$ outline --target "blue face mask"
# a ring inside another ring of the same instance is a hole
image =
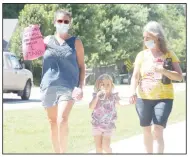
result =
[[[149,41],[145,41],[144,43],[147,48],[150,49],[154,48],[155,46],[154,40],[147,40]]]

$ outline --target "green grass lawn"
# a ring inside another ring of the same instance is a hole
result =
[[[3,153],[52,153],[51,142],[49,136],[49,127],[45,112],[43,109],[33,109],[29,110],[22,110],[8,111],[4,111],[3,128]],[[86,153],[90,150],[94,148],[93,138],[91,134],[91,123],[90,125],[91,117],[91,110],[88,109],[87,104],[82,106],[75,106],[72,111],[70,117],[69,123],[70,127],[69,140],[68,153]],[[141,133],[141,130],[135,108],[132,104],[132,106],[122,107],[118,108],[118,112],[117,129],[112,139],[112,143],[113,142]],[[174,123],[185,120],[186,116],[186,96],[185,92],[178,92],[175,97],[174,106],[168,122],[169,124]]]

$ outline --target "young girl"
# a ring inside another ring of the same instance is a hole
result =
[[[104,151],[107,153],[112,153],[112,150],[110,146],[112,133],[116,127],[115,126],[115,122],[117,118],[116,105],[120,105],[119,102],[120,97],[119,99],[118,93],[114,93],[114,86],[113,81],[111,76],[107,74],[104,74],[100,76],[99,77],[96,81],[94,89],[93,98],[89,105],[90,108],[93,109],[92,116],[92,123],[93,129],[92,129],[96,147],[96,153],[101,153]]]

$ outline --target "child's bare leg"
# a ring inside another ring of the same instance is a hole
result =
[[[112,148],[110,147],[111,141],[111,136],[103,136],[103,141],[102,145],[103,149],[106,153],[112,153]]]
[[[94,139],[96,148],[96,153],[102,153],[103,149],[102,151],[102,135],[96,135],[95,137],[94,135]]]

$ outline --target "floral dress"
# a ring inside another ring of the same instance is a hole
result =
[[[92,113],[92,122],[91,122],[93,127],[95,128],[99,128],[105,130],[111,130],[115,128],[115,122],[117,118],[116,104],[119,99],[118,93],[112,93],[109,97],[104,99],[105,100],[98,100],[97,104]],[[96,93],[93,93],[94,98],[96,95]]]

